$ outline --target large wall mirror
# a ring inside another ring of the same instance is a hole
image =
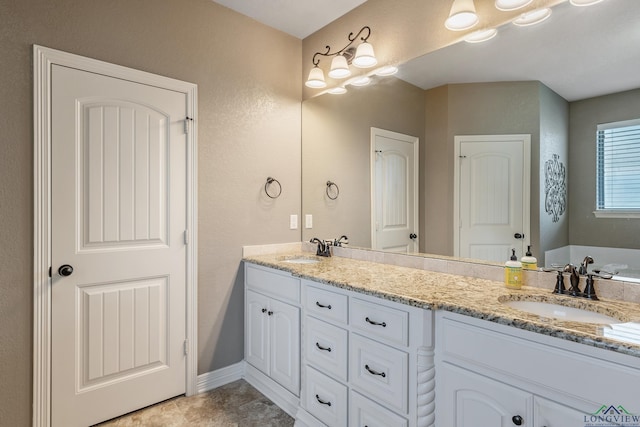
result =
[[[596,124],[640,118],[640,26],[640,2],[636,0],[606,0],[591,7],[576,7],[564,2],[554,7],[551,17],[541,24],[529,27],[502,26],[495,38],[481,44],[457,43],[402,64],[397,76],[380,78],[368,87],[350,87],[344,95],[324,94],[304,101],[302,111],[303,241],[316,237],[327,239],[348,235],[351,246],[372,247],[372,231],[378,225],[371,209],[372,189],[372,165],[375,160],[371,128],[378,128],[419,138],[418,185],[418,230],[414,230],[420,253],[454,256],[454,205],[455,137],[462,135],[530,135],[530,224],[526,243],[533,245],[535,255],[546,263],[575,261],[582,247],[598,247],[640,249],[640,218],[595,218]],[[553,250],[551,259],[545,259],[545,252]]]

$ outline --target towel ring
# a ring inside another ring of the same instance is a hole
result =
[[[280,196],[282,191],[282,187],[280,183],[277,179],[270,177],[268,177],[265,184],[264,188],[266,195],[272,199],[276,199]],[[270,185],[274,183],[278,184],[277,185],[277,194],[271,194],[269,191]]]
[[[339,194],[339,188],[336,183],[331,181],[327,181],[326,186],[326,193],[328,198],[332,200],[336,200],[338,198]],[[332,188],[334,188],[335,195],[333,197],[330,193]]]

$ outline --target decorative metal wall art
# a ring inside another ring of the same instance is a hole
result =
[[[553,154],[551,159],[546,161],[544,170],[545,176],[545,211],[551,216],[554,223],[559,221],[560,217],[565,213],[567,204],[566,169],[563,163],[559,161],[560,156],[557,154]]]

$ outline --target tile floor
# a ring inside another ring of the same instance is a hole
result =
[[[289,427],[294,425],[294,419],[287,414],[258,391],[243,380],[239,380],[208,392],[189,397],[180,396],[103,423],[95,427],[131,427],[135,426],[152,427],[171,427],[192,426],[223,427]]]

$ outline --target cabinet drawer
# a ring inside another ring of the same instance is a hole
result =
[[[274,271],[270,271],[250,264],[245,264],[245,282],[248,288],[264,293],[271,297],[298,304],[300,303],[300,280],[284,273],[278,273]]]
[[[347,324],[347,314],[348,300],[347,296],[312,286],[307,285],[305,289],[305,299],[304,303],[307,313],[312,313],[317,317],[323,320],[328,320],[338,322],[343,324]]]
[[[306,410],[322,422],[329,426],[336,427],[346,427],[347,423],[347,387],[309,367],[305,370],[306,375],[305,396],[304,402]]]
[[[348,346],[347,331],[338,327],[308,316],[305,319],[305,353],[307,362],[311,364],[320,371],[327,373],[343,381],[347,381],[347,360]]]
[[[398,309],[379,304],[369,302],[352,297],[350,308],[350,322],[353,328],[362,331],[364,334],[373,338],[379,338],[395,344],[408,345],[408,326],[409,316],[408,311]]]
[[[360,336],[353,333],[350,338],[350,347],[349,368],[350,382],[364,394],[373,399],[403,413],[407,413],[408,407],[408,354],[399,350]]]
[[[350,395],[349,412],[349,425],[357,427],[407,427],[408,423],[406,419],[384,408],[370,400],[362,396],[358,392],[351,391]]]

